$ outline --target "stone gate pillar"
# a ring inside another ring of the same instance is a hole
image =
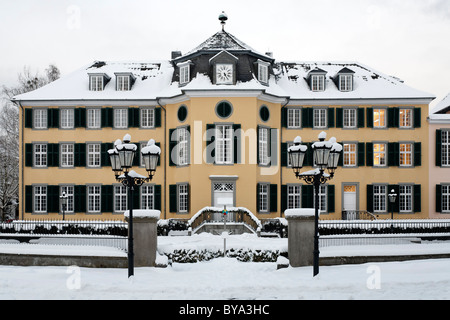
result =
[[[314,235],[314,229],[315,209],[289,209],[285,211],[285,217],[288,222],[288,250],[289,262],[292,267],[311,266],[313,265]]]

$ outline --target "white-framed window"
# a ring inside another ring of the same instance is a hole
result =
[[[47,186],[35,186],[33,187],[34,191],[34,208],[33,212],[36,213],[46,213],[47,211]]]
[[[356,115],[356,109],[343,108],[343,127],[346,128],[356,128],[357,124]]]
[[[450,166],[450,130],[442,130],[441,135],[441,165],[444,166]]]
[[[313,120],[314,128],[326,128],[327,126],[327,109],[323,109],[321,109],[317,108],[313,109]]]
[[[177,148],[178,154],[177,165],[180,166],[189,164],[189,133],[186,127],[180,127],[178,128],[177,129]]]
[[[311,78],[311,90],[314,91],[324,91],[325,89],[325,76],[323,75],[312,75]]]
[[[33,145],[34,151],[34,166],[37,167],[47,167],[47,144],[35,144]]]
[[[91,75],[90,78],[90,91],[103,91],[104,85],[103,86],[104,77],[100,75],[96,75],[98,76]]]
[[[62,196],[64,192],[67,197],[67,202],[64,210],[66,214],[67,213],[73,213],[74,211],[74,186],[61,186],[60,189],[60,196]],[[63,206],[61,202],[60,203],[60,212],[64,211],[63,210]]]
[[[268,212],[269,210],[269,184],[265,184],[261,183],[260,185],[259,183],[259,194],[258,196],[259,200],[259,212]]]
[[[72,109],[62,108],[64,109],[60,109],[60,115],[61,119],[60,124],[61,129],[70,129],[74,128],[74,109],[70,108]]]
[[[101,153],[101,144],[97,143],[88,143],[87,146],[88,167],[100,167],[101,161],[100,163],[101,156],[100,151]]]
[[[145,185],[145,184],[141,186],[141,209],[154,209],[154,185]]]
[[[33,112],[33,128],[36,129],[47,129],[48,123],[48,110],[46,109],[34,109]]]
[[[442,185],[441,189],[442,207],[442,212],[446,213],[450,213],[450,185]]]
[[[375,109],[374,107],[373,112],[373,127],[376,128],[385,128],[386,126],[386,109],[381,108],[379,109]]]
[[[114,212],[123,212],[127,210],[127,189],[125,186],[121,185],[118,185],[114,186]]]
[[[97,129],[101,127],[101,110],[97,108],[95,109],[87,109],[87,128],[92,129]]]
[[[116,82],[117,80],[116,86],[116,90],[119,91],[129,91],[130,89],[130,76],[126,75],[119,75],[121,76],[116,76]]]
[[[74,165],[74,144],[72,143],[63,143],[60,145],[61,159],[60,157],[61,167],[73,167]]]
[[[373,146],[373,165],[382,167],[387,165],[386,156],[386,144],[384,143],[374,143]]]
[[[259,164],[262,165],[267,165],[270,163],[269,146],[269,128],[263,127],[259,127],[258,132],[259,130],[259,142],[258,140],[259,148],[259,156],[258,154],[259,160]]]
[[[185,84],[189,82],[190,78],[190,68],[189,64],[185,65],[180,66],[180,84]]]
[[[343,146],[343,165],[346,167],[355,167],[357,164],[356,160],[357,152],[357,144],[355,143],[344,143]]]
[[[114,108],[114,128],[127,128],[128,126],[128,109],[124,108]]]
[[[96,213],[100,212],[101,208],[101,186],[90,185],[88,186],[87,187],[87,211],[90,213]]]
[[[265,83],[269,82],[268,81],[268,65],[267,65],[260,63],[258,65],[258,81]]]
[[[353,89],[353,76],[351,75],[340,75],[339,78],[339,90],[342,91],[352,91]]]
[[[412,128],[412,109],[408,108],[404,109],[400,109],[399,112],[399,127],[402,128]]]
[[[140,124],[141,128],[154,128],[155,126],[155,109],[153,108],[141,108],[140,111]]]
[[[399,210],[401,213],[404,212],[412,212],[413,187],[410,185],[400,185],[399,188]]]
[[[216,125],[216,137],[215,164],[231,164],[233,161],[233,132],[232,125]]]
[[[401,143],[399,144],[400,158],[400,166],[403,167],[408,167],[413,165],[413,144],[411,143]]]
[[[301,126],[301,113],[302,109],[298,108],[290,108],[288,109],[287,110],[287,127],[290,128],[300,128]]]
[[[374,212],[386,212],[387,208],[386,207],[386,199],[387,195],[386,194],[386,190],[387,186],[385,185],[374,185],[373,188],[373,206]]]
[[[288,185],[287,188],[288,193],[287,202],[288,200],[287,207],[288,209],[292,209],[301,208],[301,185]]]
[[[177,185],[178,189],[178,212],[180,213],[184,213],[188,212],[188,205],[189,189],[188,184],[179,184]]]
[[[321,185],[319,188],[319,211],[324,213],[328,211],[327,208],[327,186],[325,185]]]

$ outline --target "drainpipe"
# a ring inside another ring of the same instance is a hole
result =
[[[21,149],[22,151],[20,167],[21,165],[21,191],[20,189],[21,195],[21,205],[19,201],[19,203],[21,211],[21,220],[24,220],[25,197],[24,194],[24,122],[25,114],[24,109],[20,101],[10,100],[12,102],[20,107],[22,115],[21,124]]]
[[[283,110],[287,105],[290,101],[290,97],[286,97],[286,103],[281,107],[280,126],[280,148],[283,141],[283,134],[282,136],[283,131],[283,127],[282,118]],[[283,168],[281,164],[281,157],[280,159],[280,197],[281,195],[281,191],[283,180],[283,175],[282,177],[283,171],[282,173]],[[283,213],[282,211],[281,213],[281,204],[282,206],[281,200],[281,196],[280,198],[280,218],[282,217]],[[281,149],[280,151],[280,156],[281,154]]]
[[[167,133],[166,126],[166,108],[161,105],[160,100],[162,98],[157,98],[157,103],[161,108],[164,112],[164,152],[165,150],[164,157],[164,195],[163,199],[164,205],[164,209],[163,213],[164,219],[167,219],[166,214],[166,192],[167,188],[166,184],[167,180],[166,176],[167,174],[166,167],[167,163],[166,158],[167,154],[166,149],[167,151],[166,137]]]

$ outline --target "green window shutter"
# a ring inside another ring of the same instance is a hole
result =
[[[76,143],[74,146],[74,166],[77,167],[85,167],[86,165],[86,144],[82,143]]]
[[[109,107],[107,108],[102,108],[101,111],[101,126],[102,128],[107,127],[113,127],[113,120],[114,116],[113,112],[113,108]]]
[[[270,212],[277,212],[278,207],[277,198],[278,200],[277,191],[277,184],[270,184]]]
[[[414,211],[415,213],[423,211],[421,209],[421,185],[414,185],[414,201],[413,199]]]
[[[369,142],[367,142],[366,145],[366,166],[373,166],[373,143]]]
[[[288,202],[288,186],[286,185],[281,185],[281,195],[280,200],[281,198],[281,212],[284,213],[287,208]]]
[[[173,185],[169,185],[169,212],[174,213],[178,212],[177,211],[177,185],[175,184]]]
[[[367,122],[366,120],[367,124],[367,128],[373,128],[373,108],[367,108],[366,110]]]
[[[33,165],[33,144],[29,143],[25,144],[25,166],[28,167],[32,167]]]
[[[334,213],[335,211],[335,185],[328,185],[327,188],[327,200],[328,210],[327,208],[328,213]]]
[[[281,125],[283,128],[287,128],[287,119],[288,113],[287,108],[282,108],[281,111]]]
[[[133,143],[135,144],[137,148],[134,156],[132,165],[136,167],[139,167],[140,165],[140,159],[141,161],[140,153],[141,155],[140,150],[141,146],[140,143],[136,142],[138,143]]]
[[[373,185],[367,185],[367,202],[366,207],[367,205],[367,210],[368,212],[373,213]]]
[[[59,148],[60,148],[59,144],[49,144],[51,143],[47,144],[47,166],[50,167],[58,167],[59,165]]]
[[[33,128],[33,110],[30,108],[26,109],[25,110],[25,128]]]
[[[239,124],[234,124],[233,126],[234,138],[234,142],[233,146],[234,150],[233,149],[234,155],[234,164],[241,163],[241,125]]]
[[[273,166],[279,165],[278,164],[278,129],[273,128],[269,130],[269,138],[268,142],[270,143],[269,147],[270,157],[270,165]]]
[[[102,213],[109,212],[113,212],[113,198],[114,200],[113,193],[113,186],[111,185],[102,185],[101,188],[101,211]]]
[[[308,142],[310,143],[304,143],[302,144],[307,145],[307,150],[305,154],[303,166],[305,167],[308,166],[313,166],[313,154],[312,143]]]
[[[161,185],[154,185],[154,209],[157,210],[161,210]]]
[[[395,107],[393,108],[388,108],[387,111],[388,121],[387,123],[389,128],[398,128],[399,126],[399,108]]]
[[[311,108],[302,108],[302,128],[312,128],[313,124],[313,109]]]
[[[155,127],[161,127],[161,109],[162,108],[159,107],[155,108]]]
[[[388,143],[388,166],[399,166],[399,143],[395,142],[391,142],[393,143]]]
[[[86,127],[86,109],[84,108],[76,108],[74,112],[74,120],[75,128],[81,128]]]
[[[133,204],[133,209],[141,209],[141,203],[140,198],[141,190],[141,186],[137,186],[137,184],[134,188],[132,196],[133,200],[132,206]]]
[[[260,183],[257,183],[256,190],[256,208],[257,212],[260,212]]]
[[[28,213],[32,213],[33,211],[33,188],[31,185],[27,185],[26,187],[25,185],[25,212]]]
[[[288,144],[286,142],[282,142],[281,145],[280,155],[281,161],[281,166],[287,167],[288,163],[288,152],[287,148]]]
[[[176,129],[169,129],[169,154],[168,152],[169,160],[169,166],[176,166],[176,162],[177,158],[176,152],[173,152],[173,149],[176,147],[177,143],[176,138],[177,140],[176,133]]]
[[[214,163],[215,161],[215,125],[213,124],[207,124],[206,127],[206,163]]]
[[[334,108],[328,108],[327,121],[328,119],[328,128],[333,128],[335,125],[335,112]]]
[[[436,166],[442,166],[442,130],[436,130],[436,139],[435,144],[436,142],[435,162]]]
[[[442,186],[440,185],[436,185],[435,203],[436,207],[436,212],[442,213]]]
[[[344,160],[343,151],[341,151],[340,154],[338,162],[338,166],[341,166],[341,168],[344,164]],[[344,143],[342,142],[337,142],[343,146],[341,147],[344,147]]]
[[[314,187],[311,185],[302,185],[301,190],[301,202],[302,208],[314,208]]]
[[[50,186],[47,186],[47,212],[50,213],[58,213],[59,211],[59,186],[52,185],[48,185]]]
[[[365,114],[365,109],[363,108],[358,108],[357,111],[357,119],[358,123],[357,124],[358,128],[364,128],[365,124],[364,116]]]
[[[74,188],[74,209],[76,213],[81,213],[86,212],[86,189],[87,189],[85,185],[76,185]]]
[[[59,109],[57,108],[53,108],[55,109],[48,109],[48,128],[59,128]]]
[[[422,162],[421,159],[422,157],[421,142],[418,142],[414,143],[414,166],[421,166]]]
[[[110,149],[114,148],[114,144],[112,143],[102,143],[101,146],[101,153],[100,157],[101,161],[101,166],[104,167],[110,167],[111,165],[108,152],[106,152]],[[137,157],[140,155],[137,153],[136,152],[135,157]]]
[[[356,151],[358,152],[357,159],[357,165],[360,166],[364,166],[365,164],[365,143],[363,142],[359,142],[357,146],[358,150]],[[342,153],[341,156],[342,158]]]
[[[421,108],[414,108],[414,113],[413,118],[414,124],[414,128],[420,128],[421,126]]]
[[[161,164],[161,153],[160,156],[158,159],[157,166],[160,166]],[[156,147],[157,145],[162,151],[161,147],[161,143],[159,142],[155,142]]]
[[[343,128],[343,109],[341,108],[336,108],[336,128]]]

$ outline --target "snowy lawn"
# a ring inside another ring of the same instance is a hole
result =
[[[332,299],[450,299],[450,259],[440,259],[334,266],[321,266],[319,276],[312,278],[312,267],[277,269],[276,263],[268,263],[240,262],[233,258],[217,258],[209,261],[187,264],[174,263],[166,268],[135,268],[135,276],[128,280],[126,269],[95,269],[74,267],[32,267],[0,266],[0,299],[147,299],[170,300],[221,300],[225,299],[256,300]],[[450,242],[431,242],[424,244],[333,247],[321,248],[321,256],[374,254],[421,253],[425,252],[444,253],[450,252]],[[216,236],[205,235],[196,237],[160,237],[158,246],[159,252],[181,247],[198,249],[216,247],[223,248],[223,238]],[[285,249],[287,239],[265,239],[248,237],[243,243],[244,237],[231,237],[227,239],[229,246],[243,246],[251,248],[268,247],[275,249]],[[0,244],[0,251],[4,249],[13,244]],[[58,253],[63,248],[57,246]]]

